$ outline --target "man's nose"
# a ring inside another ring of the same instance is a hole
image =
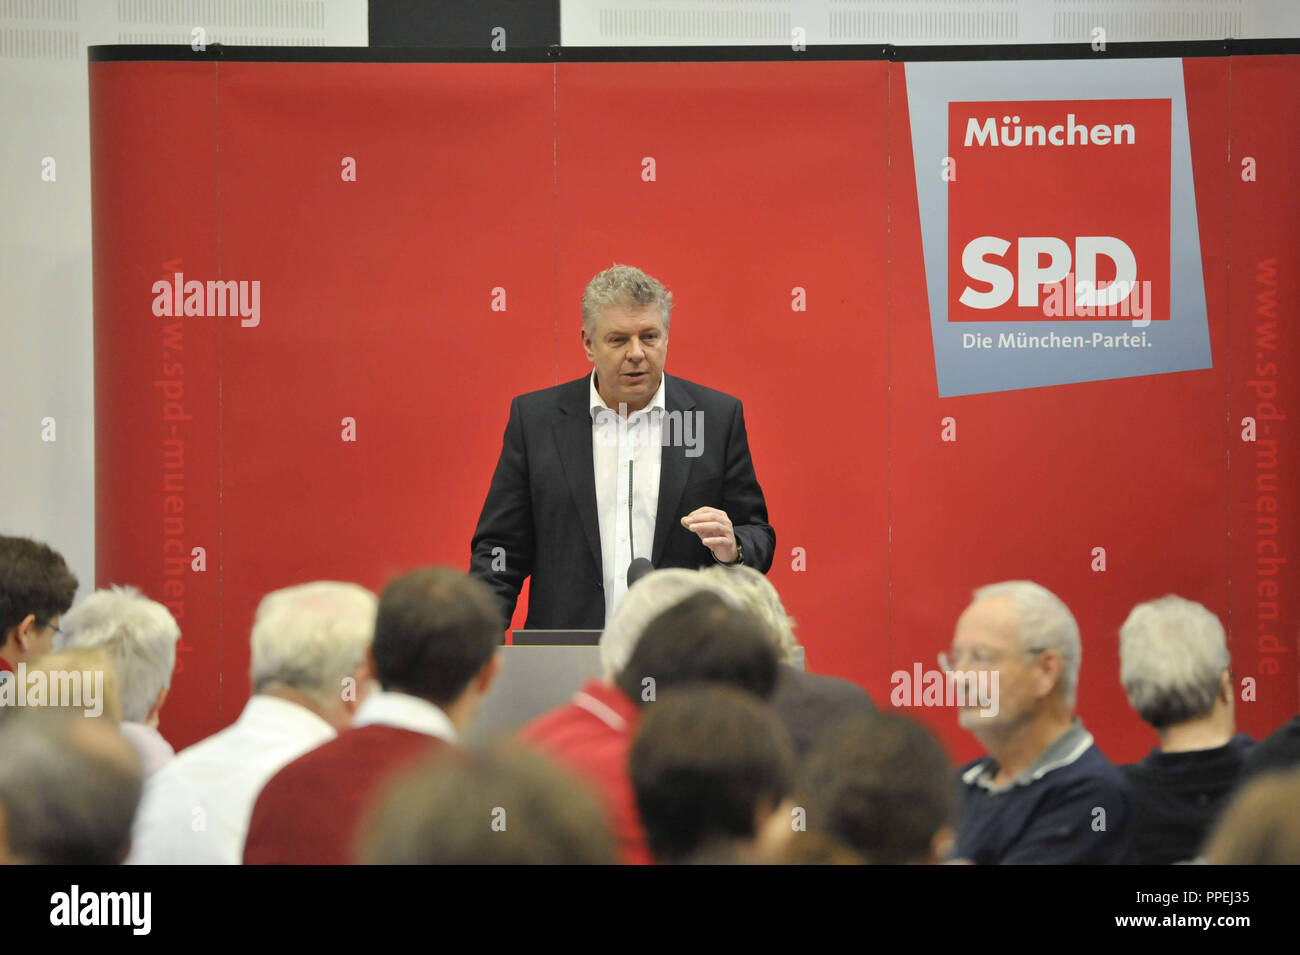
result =
[[[629,360],[638,361],[644,356],[644,350],[642,344],[639,339],[633,339],[630,343],[628,353]]]

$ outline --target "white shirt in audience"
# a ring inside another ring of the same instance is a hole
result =
[[[182,751],[146,781],[134,828],[129,864],[240,864],[253,804],[266,782],[290,761],[336,736],[336,731],[324,719],[300,705],[271,696],[254,695],[233,725]]]
[[[174,757],[174,750],[170,743],[153,727],[148,724],[124,721],[118,725],[120,732],[136,750],[140,758],[143,778],[148,779]]]

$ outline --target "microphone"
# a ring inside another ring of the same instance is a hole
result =
[[[628,499],[629,521],[629,547],[631,559],[626,575],[627,585],[629,589],[644,576],[654,570],[653,565],[649,559],[643,557],[639,558],[635,556],[632,507],[633,497],[633,462],[629,459],[629,490]]]
[[[627,580],[629,588],[642,578],[655,569],[650,560],[642,557],[633,559],[629,566],[627,573]]]

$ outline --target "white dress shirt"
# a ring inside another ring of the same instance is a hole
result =
[[[369,725],[384,725],[412,731],[439,738],[454,744],[458,741],[457,733],[451,720],[443,710],[432,702],[403,693],[375,689],[368,694],[358,709],[352,725],[358,727]]]
[[[337,735],[331,724],[304,707],[273,696],[255,695],[250,699],[234,724],[181,752],[147,780],[135,822],[129,864],[240,864],[252,808],[265,783],[289,762]]]
[[[610,622],[615,608],[627,592],[627,569],[633,557],[651,558],[657,512],[662,454],[662,436],[666,375],[662,376],[659,388],[646,408],[629,414],[625,419],[607,405],[596,388],[596,376],[593,370],[590,386],[590,401],[593,430],[593,461],[601,548],[606,627]],[[629,469],[633,484],[632,516],[629,524]]]
[[[148,779],[173,758],[175,754],[172,746],[156,729],[148,724],[128,721],[123,721],[119,726],[119,731],[133,746],[140,758],[143,779]]]

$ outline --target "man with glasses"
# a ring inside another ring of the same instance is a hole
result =
[[[951,649],[940,657],[941,664],[958,680],[983,670],[995,672],[996,706],[969,697],[959,711],[959,725],[973,733],[989,754],[959,769],[963,793],[963,819],[955,855],[979,864],[1133,863],[1133,800],[1126,780],[1098,748],[1074,712],[1081,653],[1078,625],[1066,605],[1047,589],[1027,581],[1011,581],[976,589],[973,602],[958,620]]]
[[[20,537],[0,536],[0,634],[4,635],[0,648],[0,681],[10,679],[18,664],[30,664],[51,650],[55,634],[59,632],[60,617],[71,607],[79,583],[61,555],[44,544]]]

